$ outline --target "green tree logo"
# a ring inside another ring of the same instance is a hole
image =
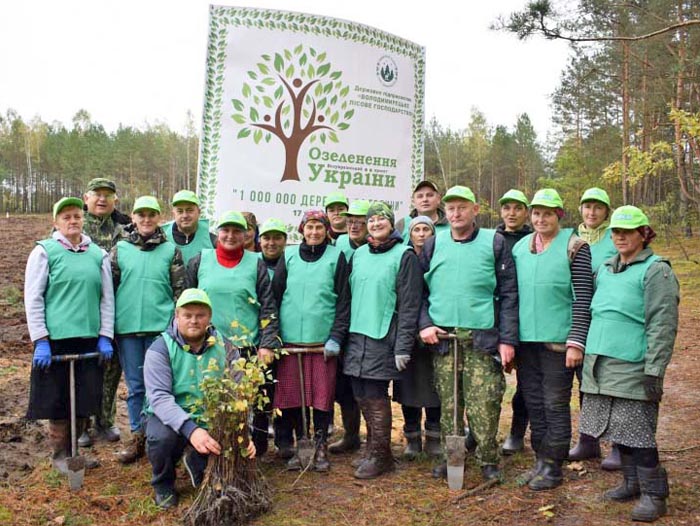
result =
[[[273,136],[278,138],[285,147],[286,158],[284,171],[281,180],[300,180],[297,165],[299,151],[305,140],[310,137],[310,143],[320,140],[324,145],[327,140],[338,143],[337,132],[348,129],[355,110],[348,108],[347,97],[351,87],[341,81],[342,71],[333,71],[325,52],[318,53],[315,49],[300,44],[291,51],[286,49],[273,55],[265,54],[261,56],[262,61],[249,71],[241,90],[241,99],[231,99],[235,112],[231,118],[242,127],[237,134],[237,139],[245,139],[251,136],[257,145],[263,139],[268,143]]]

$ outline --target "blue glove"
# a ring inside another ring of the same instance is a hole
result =
[[[411,355],[395,355],[395,364],[398,371],[404,371],[407,367],[411,359]]]
[[[32,362],[34,367],[43,368],[48,368],[51,364],[51,350],[50,345],[48,340],[43,339],[35,341],[35,348]]]
[[[340,344],[331,338],[324,344],[324,361],[334,357],[338,357],[340,353]]]
[[[104,361],[108,361],[112,359],[113,353],[113,349],[111,341],[108,337],[104,336],[99,336],[97,343],[97,349],[100,354],[100,360]]]

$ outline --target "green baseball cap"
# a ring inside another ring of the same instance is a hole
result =
[[[359,216],[366,217],[367,213],[371,203],[367,200],[355,200],[350,203],[348,211],[341,212],[341,216]]]
[[[551,188],[545,188],[536,192],[530,204],[530,207],[539,206],[550,208],[563,208],[563,202],[560,196],[556,190]]]
[[[610,200],[607,192],[603,189],[596,187],[586,189],[580,200],[581,204],[588,201],[596,201],[600,202],[604,204],[609,208],[611,208]]]
[[[178,203],[190,203],[200,206],[200,202],[199,199],[195,193],[189,190],[182,190],[175,193],[170,204],[175,205]]]
[[[509,189],[499,200],[499,204],[503,204],[510,201],[513,202],[518,202],[524,204],[526,207],[530,205],[526,196],[522,191],[515,189]]]
[[[641,209],[631,205],[625,205],[616,209],[612,214],[608,229],[615,229],[613,228],[633,230],[643,226],[649,226],[649,222],[648,218]]]
[[[324,201],[324,209],[328,207],[333,204],[343,204],[346,206],[350,206],[347,197],[341,192],[332,192],[325,196]]]
[[[75,206],[82,210],[84,204],[82,199],[74,197],[64,197],[55,203],[53,207],[53,216],[54,220],[63,208],[70,206]]]
[[[476,200],[474,194],[470,188],[463,186],[458,185],[449,188],[442,199],[443,203],[453,199],[462,199],[476,203]]]
[[[181,294],[176,304],[176,307],[179,308],[189,304],[202,304],[208,306],[211,310],[212,305],[207,293],[203,290],[195,288],[190,288],[184,290]]]
[[[268,218],[262,225],[259,232],[261,236],[269,232],[278,232],[287,235],[287,227],[285,223],[279,219],[273,218]]]
[[[108,189],[116,193],[116,186],[114,182],[108,179],[99,177],[98,178],[94,178],[89,181],[87,187],[87,191],[92,191],[103,188],[104,189]]]
[[[161,213],[161,209],[157,199],[152,196],[141,196],[135,200],[132,212],[135,212],[139,210],[146,209],[154,210],[160,214]]]
[[[238,227],[245,231],[248,229],[248,224],[243,214],[237,211],[228,211],[223,213],[220,217],[216,227],[218,229],[226,225],[233,225]]]

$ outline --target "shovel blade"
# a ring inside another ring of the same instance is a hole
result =
[[[447,468],[447,477],[448,485],[451,490],[459,490],[463,488],[464,474],[464,464],[465,458],[464,437],[460,436],[446,436]]]
[[[300,439],[298,442],[298,449],[297,454],[299,458],[302,469],[306,469],[312,462],[315,450],[315,447],[312,441],[308,439]]]
[[[76,491],[82,487],[85,473],[85,459],[79,455],[74,457],[68,457],[66,460],[68,475],[69,486],[71,491]]]

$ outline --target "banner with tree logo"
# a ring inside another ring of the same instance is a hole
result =
[[[414,43],[370,27],[338,19],[300,13],[233,7],[211,6],[203,123],[198,180],[198,190],[204,213],[213,218],[227,210],[252,211],[261,219],[276,217],[296,226],[304,209],[322,206],[323,196],[332,191],[343,191],[349,199],[380,199],[389,202],[399,214],[408,211],[412,184],[423,176],[424,69],[425,49]]]

